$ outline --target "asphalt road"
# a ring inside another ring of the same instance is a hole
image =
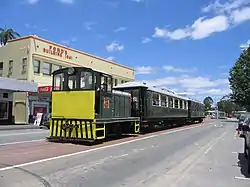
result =
[[[0,129],[0,146],[13,144],[17,144],[26,142],[35,141],[39,141],[43,139],[49,135],[49,131],[44,129],[24,129],[20,130],[5,130],[1,131]]]
[[[58,152],[64,149],[63,146],[78,148],[79,151],[65,156],[61,156],[40,160],[35,160],[29,163],[16,163],[8,164],[1,155],[7,151],[8,147],[0,154],[0,187],[19,187],[23,186],[36,187],[44,186],[49,187],[76,187],[80,186],[89,187],[117,187],[121,186],[126,187],[162,187],[160,186],[177,187],[223,187],[221,186],[234,187],[238,186],[245,187],[250,185],[250,179],[246,172],[245,161],[242,154],[243,148],[243,141],[234,136],[236,124],[233,122],[218,122],[208,123],[200,126],[186,127],[188,129],[177,129],[155,133],[126,141],[118,141],[91,148],[84,149],[79,146],[71,145],[53,144],[54,151]],[[52,151],[51,147],[47,151],[48,153]],[[26,157],[23,154],[18,157]],[[38,148],[33,145],[33,149]],[[13,162],[13,159],[8,160]]]

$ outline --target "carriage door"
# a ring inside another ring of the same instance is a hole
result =
[[[106,118],[112,118],[113,116],[113,109],[112,92],[112,78],[111,76],[102,74],[101,79],[101,90],[100,94],[101,100],[101,117]]]
[[[141,90],[140,88],[138,89],[134,89],[130,91],[131,95],[131,116],[134,117],[140,117],[142,114],[142,110],[143,106],[142,106],[143,104],[141,94]]]

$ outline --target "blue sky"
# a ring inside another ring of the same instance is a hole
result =
[[[136,69],[136,79],[145,81],[156,86],[170,88],[177,92],[185,92],[197,99],[209,95],[218,99],[223,95],[230,92],[227,77],[228,72],[241,52],[240,46],[245,45],[250,38],[249,34],[250,28],[250,0],[224,0],[220,1],[202,0],[177,2],[173,0],[9,0],[1,2],[1,13],[4,18],[1,22],[1,27],[12,27],[22,35],[35,34],[40,37],[109,59]]]

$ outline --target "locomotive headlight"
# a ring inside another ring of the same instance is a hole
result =
[[[74,74],[75,71],[74,68],[70,67],[69,69],[68,67],[68,74],[70,75]]]

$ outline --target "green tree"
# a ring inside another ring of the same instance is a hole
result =
[[[218,107],[218,110],[225,112],[228,114],[232,114],[233,111],[239,111],[244,110],[244,108],[239,106],[240,105],[235,104],[231,99],[223,99],[223,98],[217,103]]]
[[[6,45],[9,40],[12,40],[18,38],[16,37],[20,37],[20,34],[16,32],[11,28],[6,28],[5,26],[5,29],[1,28],[0,29],[0,44],[2,45]]]
[[[230,87],[232,91],[231,98],[235,103],[246,108],[248,112],[249,110],[250,112],[250,47],[247,48],[247,49],[243,51],[238,59],[234,65],[230,70],[229,75],[229,79]]]
[[[213,100],[210,96],[208,96],[203,100],[204,106],[205,104],[205,109],[208,110],[210,110],[212,105],[214,101]]]

